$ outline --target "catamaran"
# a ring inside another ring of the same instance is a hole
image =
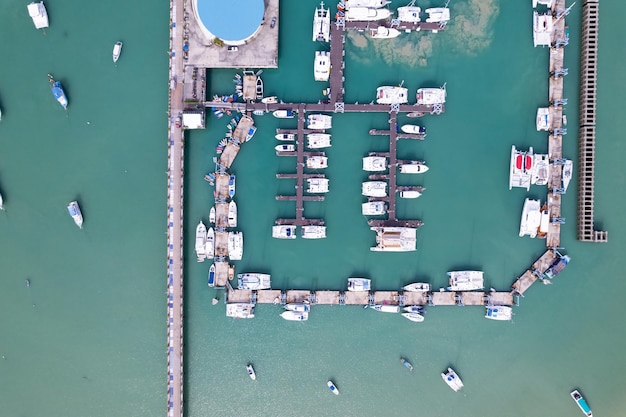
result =
[[[510,169],[509,188],[516,187],[525,188],[529,190],[531,183],[532,174],[534,167],[534,162],[533,149],[531,146],[527,152],[516,149],[514,144],[511,151]]]
[[[323,169],[328,167],[328,158],[325,156],[317,155],[313,155],[315,156],[308,156],[306,159],[306,167],[310,169]]]
[[[308,188],[307,186],[306,192],[311,193],[325,193],[329,192],[329,179],[325,178],[307,178]]]
[[[536,121],[536,131],[546,131],[550,130],[551,126],[551,117],[549,108],[538,108],[537,112]]]
[[[580,393],[578,390],[573,390],[570,394],[572,398],[576,403],[584,414],[588,417],[592,417],[592,412],[588,404],[584,398]]]
[[[540,200],[533,200],[526,197],[524,204],[520,223],[519,236],[522,237],[527,235],[534,239],[537,235],[541,220],[541,205]]]
[[[117,42],[116,42],[114,46],[112,56],[114,64],[115,63],[117,62],[121,54],[122,49],[123,45],[123,42],[119,41]]]
[[[272,227],[272,237],[282,239],[296,239],[296,227],[298,226],[292,225],[276,225]]]
[[[370,229],[377,233],[376,240],[377,245],[369,248],[372,251],[399,252],[416,251],[416,228],[402,227],[371,227]]]
[[[314,71],[314,75],[315,81],[328,81],[330,73],[331,66],[330,57],[330,53],[326,51],[315,51]]]
[[[452,368],[448,368],[446,373],[441,373],[442,378],[450,388],[456,392],[463,388],[463,382],[457,374]]]
[[[383,171],[387,170],[387,158],[383,156],[369,156],[363,158],[363,170],[365,171],[374,172],[379,171]]]
[[[325,3],[321,2],[319,7],[315,9],[314,19],[313,26],[313,34],[312,41],[318,41],[329,42],[330,38],[330,12],[328,8],[324,9],[324,4]]]
[[[487,306],[486,311],[485,318],[492,320],[505,321],[510,321],[512,318],[512,308],[507,306]]]
[[[326,226],[318,225],[307,225],[302,227],[302,232],[301,237],[304,239],[319,239],[326,238]]]
[[[226,316],[236,318],[243,318],[247,319],[250,318],[254,318],[254,314],[255,304],[251,303],[228,303],[226,306]]]
[[[348,283],[347,287],[348,291],[371,291],[371,281],[370,279],[362,278],[348,278]]]
[[[553,18],[551,14],[539,14],[536,10],[533,13],[533,42],[535,47],[540,46],[550,46],[552,41],[553,23]]]
[[[368,181],[362,183],[362,195],[372,197],[387,197],[387,183],[383,181]]]
[[[47,11],[43,2],[44,1],[38,2],[33,2],[27,5],[28,12],[33,21],[36,28],[37,29],[47,28],[49,25]]]
[[[409,5],[400,7],[397,9],[398,15],[398,20],[402,22],[415,23],[421,22],[420,21],[421,8],[414,5],[415,1],[413,0]]]
[[[328,115],[320,114],[312,114],[307,116],[307,128],[310,129],[319,130],[330,129],[332,126],[332,116]]]
[[[331,146],[331,135],[326,133],[315,133],[307,135],[307,147],[311,149],[317,149],[326,148]]]
[[[233,199],[229,202],[228,213],[228,227],[234,228],[237,227],[237,206]]]
[[[238,274],[238,289],[250,290],[254,290],[271,289],[271,277],[269,274],[259,273],[246,273],[242,274]]]
[[[49,81],[51,86],[51,90],[54,97],[64,109],[67,109],[68,101],[60,81],[55,81],[51,74],[48,74]]]
[[[408,89],[400,86],[382,86],[377,88],[376,101],[379,104],[404,104],[408,102]]]
[[[389,39],[397,37],[400,35],[400,31],[394,28],[390,28],[383,26],[378,26],[377,28],[373,28],[369,30],[369,36],[374,39]]]
[[[446,90],[444,86],[440,88],[422,88],[418,89],[416,94],[417,104],[430,106],[432,105],[445,103],[446,97]]]
[[[424,10],[428,15],[426,22],[443,23],[447,23],[450,19],[450,8],[443,8],[429,8]]]
[[[381,201],[374,201],[370,202],[362,203],[362,215],[384,215],[387,211],[387,206],[385,202]]]
[[[206,258],[206,247],[207,231],[206,227],[202,221],[200,221],[196,228],[196,232],[195,249],[197,256],[197,262],[203,262]]]
[[[78,201],[73,201],[71,202],[70,202],[67,208],[70,215],[73,219],[76,225],[81,229],[82,229],[83,221],[83,217],[79,206],[77,202]]]
[[[207,232],[205,246],[205,254],[208,259],[213,259],[214,257],[215,245],[215,233],[213,227],[210,227]]]
[[[464,291],[479,290],[484,288],[484,284],[483,271],[474,271],[467,270],[463,271],[453,271],[446,273],[450,277],[449,281],[450,285],[447,289],[449,291]]]
[[[240,232],[228,232],[228,255],[231,260],[241,260],[243,253],[243,234]]]

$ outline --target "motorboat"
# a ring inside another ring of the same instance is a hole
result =
[[[412,292],[429,292],[430,290],[430,283],[417,282],[416,283],[412,283],[402,287],[403,291]]]
[[[302,232],[301,237],[304,239],[319,239],[326,238],[326,226],[318,225],[307,225],[302,227]]]
[[[441,373],[443,380],[447,383],[450,388],[456,392],[463,388],[463,383],[458,375],[452,368],[448,368],[446,373]]]
[[[296,148],[295,144],[280,144],[275,146],[275,150],[278,152],[294,152]]]
[[[257,131],[257,127],[255,126],[251,126],[249,129],[248,133],[247,133],[245,138],[245,142],[249,142]]]
[[[300,312],[301,313],[306,312],[306,313],[310,312],[310,305],[307,303],[288,303],[284,305],[284,309],[288,311]]]
[[[30,279],[25,279],[25,283],[26,287],[30,287],[31,283]]]
[[[318,114],[312,114],[307,116],[307,129],[319,130],[330,129],[332,126],[332,116],[328,115]]]
[[[0,194],[0,210],[4,210],[4,203],[2,194]]]
[[[308,317],[309,313],[307,312],[302,312],[287,310],[280,314],[281,317],[286,320],[291,321],[304,321],[308,320]]]
[[[327,385],[331,392],[336,395],[339,395],[340,393],[339,391],[333,382],[334,381],[328,380],[327,383]]]
[[[310,169],[323,169],[328,167],[328,159],[326,156],[316,155],[314,156],[308,156],[306,159],[306,167]]]
[[[450,8],[445,8],[440,7],[438,8],[429,8],[424,10],[428,15],[426,22],[433,23],[441,23],[446,24],[450,19]]]
[[[483,271],[477,271],[466,270],[462,271],[454,271],[448,272],[450,286],[446,289],[449,291],[464,291],[479,290],[484,288],[484,284]]]
[[[569,394],[576,403],[584,414],[588,417],[592,417],[592,412],[588,404],[584,398],[580,393],[578,390],[574,390]]]
[[[409,199],[414,199],[419,197],[423,194],[420,191],[416,190],[403,190],[399,191],[399,196],[400,198]]]
[[[418,89],[416,94],[417,104],[430,106],[445,103],[446,97],[446,90],[444,86],[440,88],[422,88]]]
[[[307,178],[308,188],[307,186],[306,192],[311,193],[327,193],[329,190],[329,180],[326,178]]]
[[[241,260],[243,253],[243,234],[240,232],[228,232],[228,255],[231,260]]]
[[[324,81],[324,82],[329,80],[330,70],[331,68],[330,53],[326,51],[315,51],[314,72],[314,77],[315,81]]]
[[[385,9],[379,9],[364,7],[350,7],[345,13],[345,17],[347,21],[376,21],[385,19],[389,18],[392,14],[391,10]]]
[[[212,224],[214,224],[216,219],[216,213],[215,206],[212,206],[209,213],[209,222]]]
[[[528,235],[532,238],[536,237],[538,232],[541,220],[541,205],[540,200],[533,200],[526,197],[523,207],[520,224],[519,235],[521,237]]]
[[[509,188],[517,187],[529,189],[531,184],[532,174],[534,167],[534,160],[533,149],[531,146],[527,152],[516,149],[514,144],[511,151],[510,169]]]
[[[277,96],[269,96],[261,99],[261,102],[265,104],[273,104],[278,102]]]
[[[362,195],[372,197],[387,197],[387,183],[383,181],[368,181],[362,183]]]
[[[114,46],[112,56],[114,64],[115,63],[117,62],[121,54],[122,49],[123,45],[123,42],[119,41],[117,42],[116,42]]]
[[[487,306],[486,311],[485,318],[492,320],[506,321],[510,321],[512,318],[512,308],[508,306]]]
[[[208,286],[210,287],[214,287],[215,285],[215,274],[216,268],[214,263],[210,266],[208,276]]]
[[[331,135],[326,133],[315,133],[307,135],[307,147],[311,149],[317,149],[326,148],[331,146]]]
[[[424,135],[425,137],[426,133],[426,128],[422,126],[411,124],[405,124],[401,126],[402,133],[403,132],[409,134]]]
[[[38,2],[33,2],[27,5],[27,9],[30,16],[31,17],[36,28],[37,29],[48,28],[49,24],[47,11],[43,2],[44,1]]]
[[[540,4],[544,5],[548,8],[551,8],[552,6],[553,0],[532,0],[532,7],[535,8],[536,8],[538,4]]]
[[[363,158],[363,171],[373,172],[386,171],[387,169],[387,158],[383,156],[368,156]]]
[[[67,110],[68,101],[60,81],[55,81],[51,74],[48,74],[48,78],[51,86],[51,90],[54,97],[63,108]]]
[[[400,357],[400,361],[409,371],[413,371],[413,367],[411,363],[409,361],[402,357]]]
[[[70,215],[74,221],[77,226],[81,229],[82,229],[83,221],[83,217],[79,206],[77,202],[78,201],[73,201],[71,202],[70,202],[67,208]]]
[[[400,173],[409,174],[421,174],[426,172],[430,169],[429,168],[428,166],[422,163],[412,163],[408,164],[401,164],[399,167]],[[414,162],[418,162],[416,161],[411,161]]]
[[[531,184],[539,185],[542,186],[547,184],[548,182],[550,171],[549,167],[550,163],[549,156],[548,154],[535,154],[533,158],[533,167],[531,173]]]
[[[549,279],[553,278],[563,271],[568,264],[571,258],[566,255],[562,255],[558,254],[558,256],[548,268],[544,273],[544,276]]]
[[[236,318],[246,318],[244,319],[254,318],[255,304],[251,303],[226,303],[226,316]]]
[[[362,278],[348,278],[348,283],[347,287],[348,291],[371,291],[371,281],[370,279]]]
[[[215,232],[212,226],[207,231],[205,245],[205,252],[206,258],[210,259],[214,259],[215,243]]]
[[[196,228],[195,249],[197,256],[197,262],[203,262],[206,258],[206,249],[207,231],[206,227],[202,221],[200,221]]]
[[[533,13],[533,42],[535,47],[540,46],[550,46],[552,42],[553,22],[553,17],[550,13],[543,14],[539,14],[536,10]]]
[[[292,109],[280,109],[276,110],[272,113],[274,117],[279,118],[284,118],[282,119],[289,118],[293,118],[295,115]]]
[[[397,10],[398,15],[398,19],[400,22],[415,23],[421,22],[420,21],[421,8],[414,5],[414,0],[410,4],[410,5],[399,7]]]
[[[272,237],[282,239],[296,239],[296,225],[276,225],[272,227]]]
[[[370,251],[397,252],[416,251],[416,228],[402,227],[370,227],[371,230],[377,233],[376,240],[376,246],[370,247]]]
[[[252,364],[247,364],[246,366],[246,370],[249,376],[252,380],[256,380],[256,374]]]
[[[315,41],[330,42],[330,11],[328,8],[324,8],[324,4],[325,3],[321,2],[319,7],[315,9],[314,19],[313,24],[313,33],[312,40]]]
[[[403,311],[409,313],[411,313],[424,314],[426,310],[425,309],[423,306],[419,305],[409,305],[411,306],[407,306],[403,307]]]
[[[237,227],[237,206],[234,200],[229,201],[228,214],[228,227],[234,228]]]
[[[293,133],[289,134],[276,134],[275,137],[277,140],[284,141],[294,141],[295,139],[295,134],[291,134]]]
[[[546,131],[550,130],[551,126],[551,117],[549,108],[538,108],[537,112],[536,121],[536,131]]]
[[[391,1],[387,0],[344,0],[344,4],[346,11],[354,7],[358,7],[375,8],[373,9],[381,8],[391,3]]]
[[[271,289],[271,277],[269,274],[259,273],[246,273],[242,274],[238,274],[238,289],[249,290],[256,290]]]
[[[374,201],[372,202],[362,203],[362,215],[384,215],[387,211],[387,206],[385,202],[381,201]]]
[[[562,168],[562,186],[565,192],[567,189],[572,177],[573,167],[573,161],[571,160],[566,160]]]
[[[228,194],[231,199],[234,197],[236,189],[236,176],[232,174],[230,176],[229,174],[228,185]]]
[[[399,313],[401,308],[397,305],[382,304],[378,304],[371,307],[376,311],[390,313]]]
[[[411,321],[416,322],[423,322],[424,320],[424,316],[418,313],[414,313],[407,312],[403,313],[401,315]]]
[[[256,99],[260,101],[263,98],[264,88],[263,82],[261,77],[257,75],[256,84]]]
[[[408,89],[400,86],[382,86],[377,88],[376,101],[379,104],[404,104],[408,102]]]
[[[376,28],[369,29],[369,36],[373,39],[389,39],[398,37],[401,32],[394,28],[389,28],[385,26],[379,26]]]

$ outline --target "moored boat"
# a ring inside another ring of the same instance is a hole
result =
[[[423,306],[419,305],[409,305],[411,306],[407,306],[403,307],[403,311],[409,313],[411,313],[424,314],[426,310],[425,309]]]
[[[412,23],[416,23],[420,22],[421,7],[414,6],[414,0],[409,5],[400,7],[397,10],[398,16],[398,20],[402,22]]]
[[[281,317],[286,320],[291,321],[304,321],[308,320],[308,317],[309,313],[307,312],[302,312],[287,310],[280,314]]]
[[[83,221],[83,217],[79,206],[77,202],[78,201],[73,201],[71,202],[70,202],[67,208],[70,215],[74,221],[77,226],[81,229],[82,229]]]
[[[212,224],[214,224],[216,219],[216,213],[215,206],[212,206],[210,210],[209,217],[209,222]]]
[[[584,398],[580,393],[578,390],[574,390],[569,394],[576,403],[584,414],[588,417],[592,417],[592,412],[590,408],[590,407]]]
[[[409,134],[426,135],[426,128],[422,126],[411,124],[405,124],[401,126],[402,133],[403,132]]]
[[[330,53],[326,51],[315,51],[314,72],[314,77],[315,81],[328,81],[330,73],[331,66],[330,59]]]
[[[348,283],[347,287],[348,291],[370,291],[371,289],[371,281],[370,279],[362,278],[348,278]]]
[[[401,308],[397,305],[382,304],[378,304],[371,307],[376,311],[390,313],[399,313]]]
[[[331,146],[331,135],[326,133],[315,133],[307,135],[307,147],[311,149],[317,149],[326,148]]]
[[[232,174],[229,176],[228,185],[228,191],[229,197],[232,199],[234,197],[236,188],[236,176]]]
[[[383,181],[368,181],[362,183],[362,195],[372,197],[387,197],[387,183]]]
[[[387,206],[385,202],[381,201],[375,201],[371,202],[362,203],[362,215],[384,215],[387,211]]]
[[[202,221],[200,221],[196,228],[195,247],[198,262],[203,262],[206,258],[206,247],[207,231],[206,227]]]
[[[314,156],[308,156],[306,159],[306,167],[310,169],[323,169],[328,167],[328,158],[325,156],[316,155]]]
[[[123,42],[119,41],[117,42],[116,42],[114,46],[112,56],[114,64],[115,63],[117,62],[121,54],[122,49],[123,45]]]
[[[563,271],[568,264],[571,259],[568,255],[561,255],[557,253],[558,257],[543,274],[548,278],[553,278]]]
[[[534,167],[534,160],[533,149],[531,146],[527,152],[516,149],[514,144],[511,151],[510,169],[509,188],[517,187],[529,189],[531,184],[532,174]]]
[[[551,126],[551,117],[549,108],[538,108],[537,112],[536,121],[536,131],[546,131],[550,130]]]
[[[398,252],[416,251],[416,233],[417,229],[408,227],[371,227],[370,230],[377,232],[376,241],[376,246],[370,248],[371,251]]]
[[[284,305],[284,309],[288,311],[300,312],[301,313],[306,312],[306,313],[310,312],[310,305],[307,303],[288,303]]]
[[[293,118],[294,116],[294,112],[290,109],[278,109],[280,110],[276,110],[272,113],[274,117],[279,118]]]
[[[215,271],[216,269],[215,264],[212,264],[209,269],[208,276],[208,286],[210,287],[214,287],[215,285]]]
[[[400,31],[394,28],[389,28],[385,26],[379,26],[376,28],[369,29],[369,36],[373,39],[389,39],[397,37],[400,35]]]
[[[54,97],[63,108],[67,110],[68,101],[60,81],[55,81],[51,74],[48,74],[49,81],[51,86],[51,90]]]
[[[403,365],[410,371],[413,371],[413,367],[411,363],[409,361],[402,357],[400,357],[400,360]]]
[[[331,392],[336,395],[339,395],[340,393],[339,391],[333,382],[334,381],[328,380],[327,383],[327,385]]]
[[[263,82],[260,76],[257,75],[256,84],[256,99],[260,101],[263,97],[264,89]]]
[[[429,8],[424,10],[428,15],[426,22],[433,23],[431,22],[438,23],[444,23],[444,24],[450,20],[450,8],[441,7],[437,8]]]
[[[275,150],[278,152],[294,152],[296,148],[295,144],[280,144],[275,146]]]
[[[326,226],[318,225],[306,225],[302,227],[302,232],[301,237],[304,239],[319,239],[326,238]]]
[[[572,177],[573,167],[573,161],[571,160],[566,160],[562,168],[562,185],[564,190],[567,191],[567,189]]]
[[[228,255],[231,260],[241,260],[243,253],[243,234],[240,232],[228,232]]]
[[[247,364],[246,366],[246,370],[249,376],[252,380],[256,380],[256,374],[252,364]]]
[[[379,104],[404,104],[408,102],[408,89],[400,86],[382,86],[377,88],[376,101]]]
[[[228,213],[228,226],[232,228],[233,228],[237,227],[237,206],[233,199],[229,202]]]
[[[402,313],[401,315],[411,321],[416,322],[422,322],[424,321],[424,317],[420,314],[418,313],[408,312],[404,312],[406,313]]]
[[[313,32],[312,41],[318,41],[329,42],[330,38],[330,12],[328,8],[324,8],[324,4],[322,0],[319,7],[315,9],[314,19],[313,24]]]
[[[531,173],[531,184],[540,185],[542,186],[548,184],[549,175],[549,171],[550,159],[548,154],[534,154],[533,159],[533,167]]]
[[[399,167],[400,173],[409,174],[421,174],[428,171],[429,167],[427,165],[420,163],[412,163],[408,164],[401,164]]]
[[[213,227],[210,227],[207,231],[205,246],[205,254],[208,259],[212,259],[214,258],[215,240],[215,233]]]
[[[423,194],[420,191],[416,190],[400,190],[399,192],[399,196],[400,198],[409,199],[414,199],[419,197]]]
[[[387,158],[383,156],[367,156],[362,159],[363,163],[363,171],[374,172],[383,171],[387,170]]]
[[[296,239],[296,225],[276,225],[272,227],[272,237],[282,239]]]
[[[253,126],[251,126],[245,138],[245,142],[249,142],[257,131],[257,127]]]
[[[344,0],[344,6],[346,10],[349,10],[350,8],[357,7],[373,8],[375,9],[383,7],[392,2],[388,0]]]
[[[276,103],[278,102],[277,97],[278,96],[269,96],[261,99],[261,102],[265,104],[271,104]]]
[[[332,126],[332,116],[328,115],[320,114],[312,114],[307,116],[307,129],[319,130],[330,129]]]
[[[445,373],[441,373],[442,378],[450,388],[456,392],[463,388],[463,383],[458,375],[453,369],[449,367]]]
[[[418,89],[416,94],[417,104],[430,106],[445,103],[446,97],[446,90],[444,86],[440,88],[422,88]]]
[[[402,287],[403,291],[412,292],[429,292],[430,290],[430,284],[428,283],[420,282],[416,282],[404,286]]]
[[[227,303],[226,306],[226,316],[236,318],[246,318],[244,319],[254,318],[255,304],[251,303]]]
[[[312,193],[325,193],[329,192],[329,179],[325,178],[306,178],[308,186],[305,192]]]
[[[238,274],[238,289],[249,290],[256,290],[271,289],[271,275],[262,273],[245,273],[243,274]]]
[[[27,5],[27,9],[30,16],[31,17],[36,28],[37,29],[47,28],[49,25],[47,11],[43,2],[44,1],[38,2],[33,2]]]
[[[378,9],[363,7],[350,7],[345,13],[345,17],[347,21],[374,21],[386,19],[392,15],[391,11],[387,9]]]
[[[449,282],[450,286],[446,289],[449,291],[465,291],[478,290],[484,288],[484,284],[483,271],[477,271],[466,270],[462,271],[453,271],[446,273],[450,277]]]
[[[550,46],[552,42],[553,22],[553,17],[551,13],[541,14],[534,10],[533,15],[533,42],[535,47],[540,46]]]
[[[492,320],[505,321],[510,321],[512,318],[512,308],[507,306],[500,306],[493,305],[486,307],[486,311],[485,318]]]
[[[294,141],[295,139],[295,134],[276,134],[275,137],[277,140],[284,141]]]

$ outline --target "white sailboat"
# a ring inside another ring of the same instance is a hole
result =
[[[534,162],[533,149],[531,146],[527,152],[516,149],[514,144],[511,151],[510,169],[509,188],[517,187],[529,189],[531,184],[532,174],[534,167]]]
[[[345,8],[347,11],[351,8],[356,7],[375,8],[373,9],[381,8],[392,2],[388,0],[344,0]]]
[[[484,284],[483,271],[474,271],[467,270],[463,271],[453,271],[446,273],[450,277],[449,281],[450,285],[447,289],[449,291],[465,291],[478,290],[484,288]]]
[[[329,192],[329,179],[325,178],[307,178],[308,188],[307,186],[306,192],[311,193],[325,193]]]
[[[417,104],[426,105],[431,106],[432,105],[445,103],[446,97],[446,91],[445,86],[440,88],[422,88],[418,89],[416,94]]]
[[[562,182],[564,190],[567,191],[568,186],[572,178],[573,168],[573,161],[571,160],[566,160],[562,168]]]
[[[319,7],[315,9],[314,19],[313,24],[313,33],[312,40],[317,41],[330,42],[330,12],[328,8],[324,8],[324,4],[325,3],[321,2]]]
[[[452,368],[448,368],[446,372],[441,374],[442,378],[450,388],[456,392],[463,388],[463,383],[460,378]]]
[[[228,232],[228,255],[231,260],[241,260],[243,253],[243,234],[240,232]]]
[[[404,312],[406,313],[402,313],[401,315],[411,321],[416,322],[423,322],[424,320],[424,316],[418,313],[408,312]]]
[[[306,159],[306,167],[310,169],[323,169],[328,167],[328,157],[319,155],[314,155],[316,156],[308,156]]]
[[[320,114],[312,114],[307,116],[307,129],[321,130],[328,129],[332,128],[332,116],[328,115]]]
[[[238,289],[251,290],[256,290],[271,289],[271,277],[269,274],[259,273],[246,273],[242,274],[238,274]]]
[[[412,283],[402,287],[403,290],[409,292],[429,292],[430,290],[430,283],[417,282],[416,283]]]
[[[553,23],[553,18],[551,14],[539,14],[536,10],[533,13],[533,42],[535,47],[540,46],[550,46],[552,41]]]
[[[226,316],[236,318],[246,318],[244,319],[254,318],[254,314],[255,304],[251,303],[228,303],[226,306]]]

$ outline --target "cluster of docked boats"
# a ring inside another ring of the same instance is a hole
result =
[[[408,103],[408,89],[401,86],[381,86],[377,88],[376,97],[376,102],[379,104],[404,104]],[[416,100],[418,105],[432,106],[445,104],[446,98],[446,90],[445,85],[439,88],[421,88],[416,91]]]
[[[391,10],[383,8],[392,2],[385,0],[342,0],[337,5],[338,11],[336,15],[337,19],[344,18],[348,21],[376,21],[390,18],[394,14]],[[397,8],[399,22],[417,23],[420,22],[421,9],[414,5],[416,0],[412,0],[407,6]],[[424,22],[432,22],[444,25],[450,20],[450,10],[444,6],[437,8],[429,8],[425,10],[428,15]]]

